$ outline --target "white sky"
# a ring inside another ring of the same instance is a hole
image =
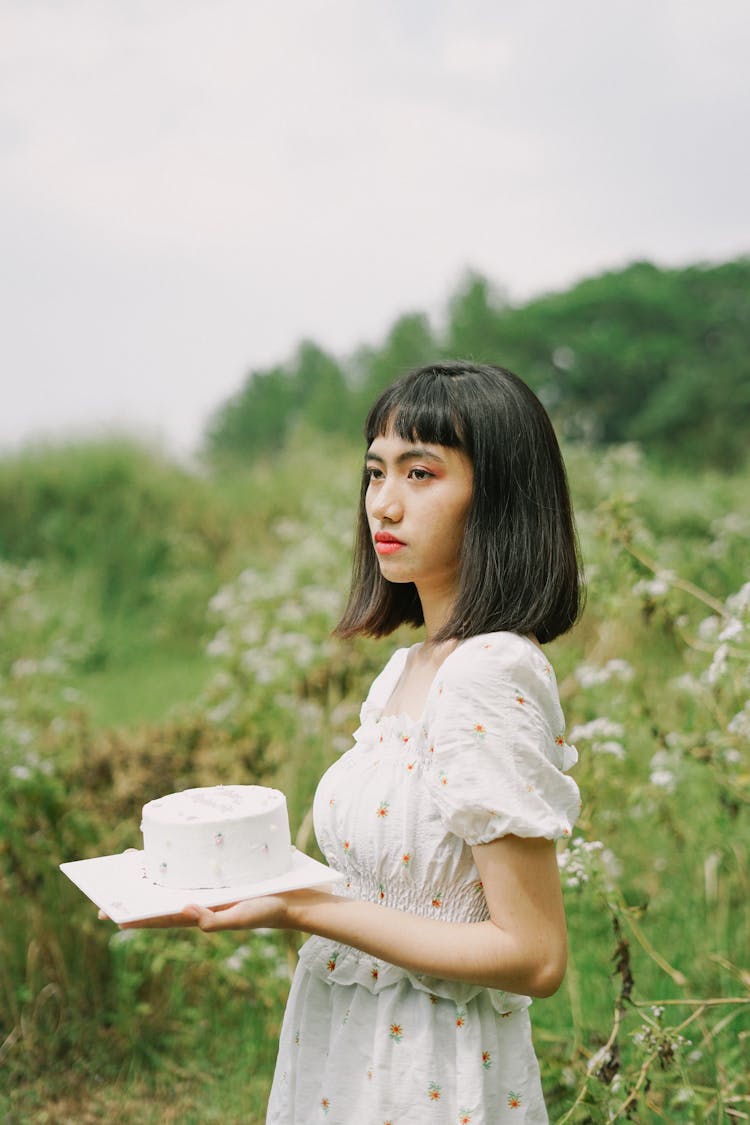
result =
[[[749,253],[750,4],[743,0],[387,0],[287,0],[287,4],[241,0],[0,0],[0,449],[40,436],[118,427],[161,439],[174,451],[194,447],[210,412],[240,386],[249,368],[287,359],[303,336],[344,355],[360,342],[377,343],[397,315],[419,309],[438,317],[467,267],[474,267],[519,300],[640,257],[675,266]]]

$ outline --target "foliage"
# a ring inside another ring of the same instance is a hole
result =
[[[185,619],[192,605],[208,596],[209,587],[196,581],[230,550],[229,519],[219,492],[211,484],[149,450],[124,441],[30,448],[0,462],[0,556],[17,563],[40,559],[84,580],[88,595],[109,613],[152,605],[166,597],[171,600],[175,618]]]
[[[185,1121],[261,1120],[293,950],[276,935],[120,934],[96,919],[94,908],[56,870],[60,861],[137,846],[140,804],[158,793],[189,784],[271,779],[287,792],[299,846],[312,848],[308,812],[317,777],[350,738],[365,685],[402,638],[342,644],[329,638],[346,581],[360,454],[310,430],[298,430],[284,455],[223,483],[234,572],[218,573],[204,609],[211,674],[193,702],[156,724],[94,730],[69,682],[98,638],[71,576],[69,601],[61,607],[42,561],[0,567],[0,604],[7,627],[0,667],[0,891],[14,905],[0,932],[0,1104],[28,1121],[82,1120],[99,1105],[105,1118],[119,1089],[119,1120],[167,1120],[179,1104]],[[569,1123],[666,1120],[681,1125],[739,1120],[750,1111],[746,1061],[750,1025],[750,908],[746,881],[750,854],[749,672],[750,602],[746,556],[748,474],[699,476],[656,468],[634,445],[594,453],[580,445],[567,450],[589,583],[588,611],[575,631],[551,646],[572,742],[577,743],[584,810],[575,837],[559,857],[569,919],[571,959],[566,985],[556,997],[534,1005],[534,1027],[552,1120]]]
[[[350,433],[360,427],[373,396],[406,369],[450,355],[506,365],[521,374],[539,393],[565,434],[606,445],[634,441],[665,460],[730,468],[743,464],[747,456],[745,435],[750,425],[750,258],[717,265],[665,270],[643,261],[581,282],[568,290],[513,307],[485,277],[469,272],[449,300],[446,325],[437,332],[422,313],[399,317],[380,346],[361,347],[351,359],[335,360],[307,341],[288,366],[250,373],[240,391],[217,412],[207,433],[207,453],[215,460],[237,457],[249,459],[278,446],[301,417],[320,431]]]

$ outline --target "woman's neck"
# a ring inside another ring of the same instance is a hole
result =
[[[425,633],[425,640],[428,647],[432,645],[434,638],[449,620],[455,603],[456,591],[453,585],[446,588],[434,588],[427,591],[418,588],[419,595],[423,613]]]

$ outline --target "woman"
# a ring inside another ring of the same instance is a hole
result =
[[[457,362],[433,365],[407,374],[377,399],[366,421],[367,447],[351,593],[337,634],[387,635],[404,622],[424,627],[424,641],[394,654],[371,687],[352,748],[327,771],[315,795],[315,828],[321,850],[347,882],[337,894],[305,890],[243,902],[218,911],[191,906],[171,924],[198,924],[204,931],[271,926],[314,934],[303,947],[287,1007],[267,1118],[268,1125],[446,1123],[547,1122],[527,1011],[533,997],[550,996],[563,980],[566,962],[566,929],[554,840],[569,834],[580,807],[577,785],[564,772],[577,758],[566,743],[554,674],[540,647],[572,626],[581,608],[577,546],[565,472],[555,434],[540,402],[519,378],[500,368]]]

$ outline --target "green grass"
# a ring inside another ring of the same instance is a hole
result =
[[[71,685],[78,693],[93,726],[97,728],[135,726],[142,723],[162,721],[173,713],[194,705],[214,668],[202,648],[186,649],[173,644],[147,640],[122,652],[115,648],[105,667],[80,673],[71,680]]]

